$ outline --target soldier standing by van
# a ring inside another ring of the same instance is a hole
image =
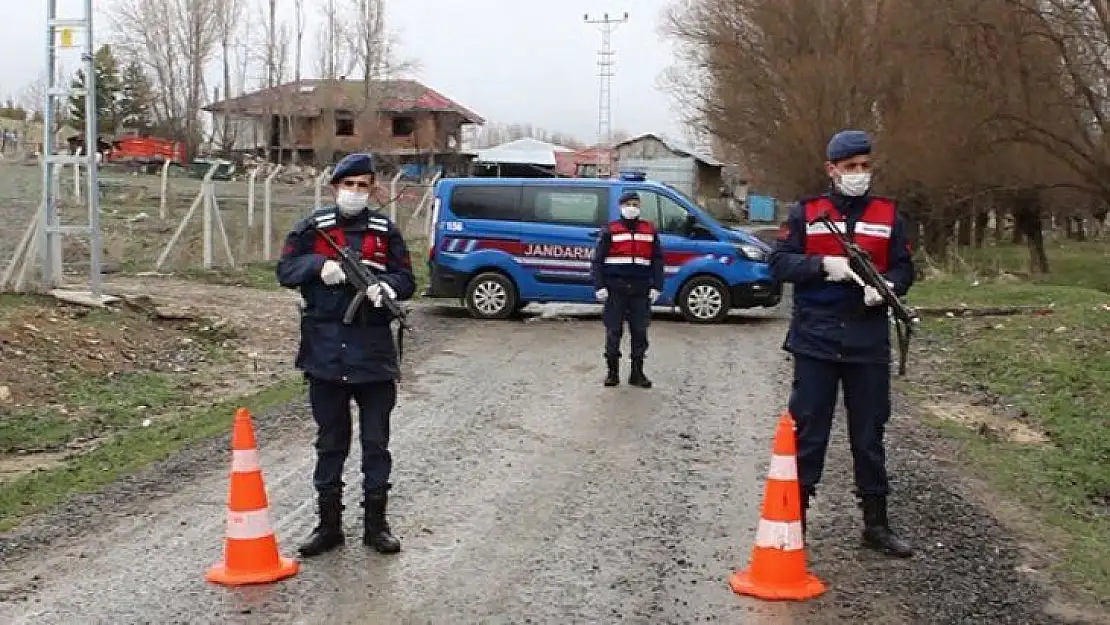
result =
[[[342,528],[342,472],[352,439],[351,398],[358,404],[364,496],[364,544],[382,553],[398,553],[401,544],[391,533],[385,515],[392,461],[388,448],[391,414],[397,399],[398,355],[390,330],[391,317],[383,306],[383,294],[398,301],[412,298],[416,287],[409,253],[400,231],[383,213],[368,207],[370,195],[375,191],[374,166],[371,155],[355,153],[338,162],[331,182],[336,194],[336,205],[319,209],[297,224],[287,238],[276,272],[281,286],[299,289],[305,302],[301,323],[301,342],[295,365],[306,373],[313,416],[318,428],[315,446],[317,457],[313,480],[318,495],[319,524],[299,550],[301,556],[315,556],[340,546],[345,540]],[[368,303],[362,306],[351,325],[343,324],[343,314],[356,295],[334,251],[316,231],[325,231],[336,243],[351,250],[381,280],[367,289]]]
[[[664,282],[664,257],[658,234],[651,222],[640,219],[641,208],[639,195],[634,192],[624,192],[619,199],[621,218],[610,223],[599,235],[592,264],[592,273],[598,301],[604,304],[603,321],[606,331],[604,356],[609,370],[603,386],[612,387],[619,384],[620,345],[625,321],[628,322],[631,338],[631,372],[628,383],[643,388],[651,388],[652,384],[643,371],[644,358],[649,345],[647,332],[651,316],[651,307],[658,299]]]

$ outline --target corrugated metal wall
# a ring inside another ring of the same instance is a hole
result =
[[[695,198],[696,162],[693,158],[656,158],[652,159],[630,158],[621,158],[618,165],[620,170],[633,170],[645,172],[648,179],[671,185],[678,189],[691,198]]]

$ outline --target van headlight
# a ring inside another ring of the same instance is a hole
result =
[[[768,258],[768,253],[763,249],[755,245],[747,244],[735,244],[738,255],[747,260],[758,262],[767,262]]]

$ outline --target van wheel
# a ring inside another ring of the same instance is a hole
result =
[[[505,319],[511,316],[516,309],[517,303],[516,287],[510,279],[500,273],[488,272],[477,275],[469,282],[464,300],[465,307],[473,317],[481,319]]]
[[[683,316],[689,321],[697,323],[717,323],[723,321],[727,316],[731,307],[730,294],[725,284],[716,278],[708,276],[698,276],[685,283],[679,293],[678,304]]]

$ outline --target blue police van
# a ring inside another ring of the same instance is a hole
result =
[[[722,225],[677,190],[628,171],[613,179],[571,178],[442,178],[435,187],[428,246],[430,277],[426,297],[460,299],[474,318],[503,319],[514,315],[530,303],[596,303],[590,269],[596,239],[602,226],[618,218],[618,197],[625,191],[636,191],[642,200],[642,218],[651,221],[659,232],[665,255],[665,285],[657,306],[676,307],[691,322],[708,323],[723,321],[731,309],[775,306],[781,299],[781,287],[772,280],[768,263],[770,248],[750,233]]]

